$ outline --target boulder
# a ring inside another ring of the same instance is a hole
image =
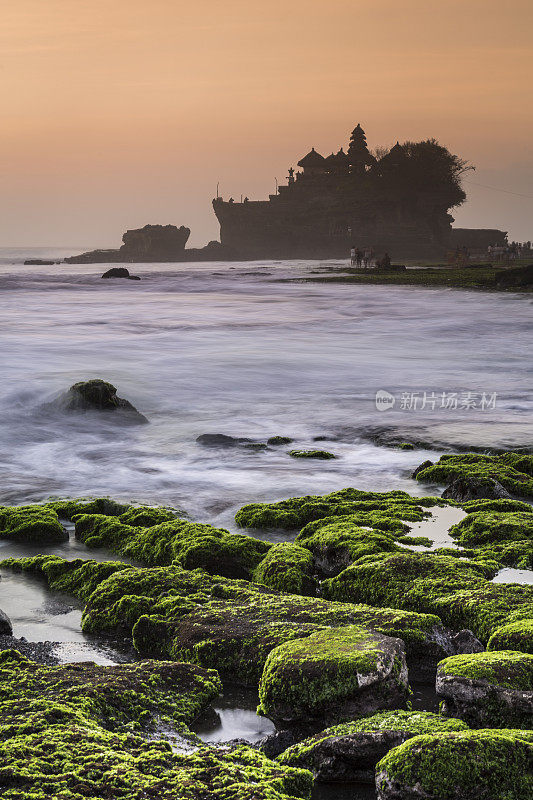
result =
[[[12,624],[8,616],[0,609],[0,635],[5,635],[12,636],[13,632]]]
[[[382,712],[360,719],[331,727],[304,740],[285,749],[278,758],[279,763],[289,766],[304,768],[312,772],[316,780],[330,782],[363,782],[374,783],[374,770],[377,763],[388,751],[415,736],[440,732],[467,730],[467,725],[460,720],[446,719],[434,712],[395,710]]]
[[[288,453],[292,458],[309,459],[315,459],[328,460],[338,458],[334,454],[328,451],[318,450],[292,450]]]
[[[498,481],[492,479],[482,480],[470,477],[458,478],[451,482],[443,492],[441,497],[461,502],[480,499],[509,499],[511,496]]]
[[[473,632],[467,629],[464,629],[452,636],[452,641],[456,654],[466,654],[482,652],[485,650],[482,643],[474,636]]]
[[[533,757],[533,732],[514,730],[475,730],[416,736],[388,752],[376,767],[377,800],[525,800],[533,794],[533,779],[531,768]]]
[[[496,629],[490,638],[487,645],[487,650],[510,650],[533,654],[533,614],[530,617],[511,622]]]
[[[235,437],[224,434],[208,434],[203,434],[197,437],[196,442],[201,445],[210,447],[231,448],[241,446],[245,444],[254,442],[251,439],[243,437]]]
[[[416,479],[419,473],[432,466],[433,466],[433,462],[429,461],[431,460],[426,460],[415,469],[411,476],[414,479]]]
[[[313,575],[313,556],[308,550],[289,542],[274,544],[256,568],[253,574],[254,581],[288,593],[316,596],[318,587],[318,582]]]
[[[294,441],[292,438],[285,436],[277,435],[271,437],[267,439],[267,444],[275,446],[280,445],[290,444]]]
[[[123,278],[137,281],[142,279],[140,277],[131,275],[127,268],[120,268],[116,267],[110,269],[104,273],[101,277],[104,279],[117,278]]]
[[[174,225],[146,225],[142,228],[125,231],[123,238],[123,244],[120,249],[120,253],[126,260],[143,262],[156,261],[172,261],[183,254],[188,239],[190,235],[190,229],[184,226],[178,228]]]
[[[69,540],[68,534],[60,523],[55,511],[45,506],[33,505],[29,506],[0,507],[0,539],[8,539],[20,543],[36,543],[40,544],[51,543],[61,543]]]
[[[373,713],[381,709],[405,706],[409,692],[404,644],[398,639],[381,635],[357,626],[318,631],[304,638],[288,641],[272,650],[265,664],[259,687],[260,704],[258,711],[273,720],[278,727],[296,726],[303,729],[320,728],[325,722],[334,723]]]
[[[143,415],[128,401],[117,396],[117,388],[109,383],[100,379],[77,382],[60,398],[59,403],[62,409],[71,412],[84,412],[93,411],[113,413],[116,420],[124,424],[148,424],[147,418]]]
[[[437,671],[436,687],[437,695],[442,699],[441,710],[444,715],[461,718],[474,727],[530,727],[533,713],[533,655],[507,650],[452,656],[440,662]]]
[[[533,456],[510,451],[492,455],[473,453],[443,455],[435,465],[425,461],[413,474],[418,481],[442,484],[460,479],[467,481],[465,487],[471,486],[477,497],[482,496],[484,485],[489,498],[498,497],[498,485],[511,494],[521,497],[533,497]],[[469,490],[465,488],[467,495]]]

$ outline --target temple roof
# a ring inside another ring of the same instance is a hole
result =
[[[305,168],[306,167],[317,167],[324,166],[325,160],[323,156],[312,148],[313,149],[298,162],[298,166]]]

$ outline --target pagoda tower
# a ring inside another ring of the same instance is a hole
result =
[[[372,166],[376,163],[376,159],[369,152],[365,133],[359,123],[352,132],[347,153],[352,174],[360,175],[364,174],[367,168]]]

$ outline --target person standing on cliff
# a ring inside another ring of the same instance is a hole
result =
[[[354,266],[356,262],[356,250],[355,246],[352,245],[350,252],[350,258],[351,266]]]
[[[362,259],[362,252],[357,247],[355,256],[356,260],[356,265],[359,269],[361,267]]]

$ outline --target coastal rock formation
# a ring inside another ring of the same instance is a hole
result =
[[[134,276],[130,274],[128,268],[115,268],[110,269],[104,273],[101,277],[104,279],[119,278],[133,280],[138,281],[142,279],[138,276]]]
[[[259,712],[267,716],[281,727],[297,726],[310,729],[367,715],[385,708],[405,707],[409,692],[404,645],[400,640],[374,633],[357,626],[349,626],[314,632],[304,639],[294,639],[278,646],[271,651],[264,668],[259,687]]]
[[[67,533],[60,523],[55,511],[44,506],[36,505],[26,506],[0,507],[0,539],[8,539],[20,543],[57,543],[67,541],[69,537]]]
[[[70,412],[81,412],[94,411],[110,413],[114,413],[117,422],[124,424],[144,424],[148,422],[147,418],[143,415],[128,401],[117,396],[117,389],[111,384],[100,379],[95,379],[76,383],[59,399],[58,403],[63,410]]]
[[[277,760],[280,764],[307,769],[312,772],[316,780],[334,783],[355,781],[373,783],[375,766],[390,750],[415,736],[444,732],[468,730],[467,725],[460,720],[444,718],[437,714],[429,712],[395,710],[383,712],[328,728],[284,750]]]
[[[533,778],[531,767],[533,756],[533,732],[517,730],[494,730],[446,732],[418,736],[391,750],[376,766],[376,784],[378,800],[494,800],[501,798],[508,800],[526,800],[533,793]]]
[[[129,262],[133,263],[142,262],[170,262],[183,260],[185,246],[190,234],[190,229],[183,226],[179,228],[173,225],[146,225],[142,228],[126,231],[122,237],[123,245],[117,250],[95,250],[64,259],[66,263],[88,263]]]
[[[515,288],[520,289],[533,287],[533,264],[525,266],[502,270],[496,277],[496,283],[499,288]]]
[[[289,455],[294,458],[305,459],[314,459],[327,460],[334,459],[337,457],[332,453],[327,451],[319,450],[289,450]]]
[[[13,634],[12,624],[8,616],[0,609],[0,635],[5,636],[5,635],[10,636]]]
[[[443,700],[441,711],[446,716],[457,717],[466,721],[471,727],[529,727],[533,718],[533,655],[507,650],[452,656],[440,662],[437,670],[436,689],[438,696]]]
[[[452,481],[442,494],[442,498],[450,499],[461,502],[478,499],[501,499],[510,498],[511,496],[498,481],[490,478],[482,480],[472,477],[461,477]],[[419,473],[417,472],[412,476],[416,478]],[[419,468],[419,472],[423,471]]]
[[[506,452],[498,455],[487,455],[475,453],[469,453],[462,455],[443,455],[436,464],[426,462],[417,469],[413,475],[418,481],[436,483],[447,483],[451,480],[463,479],[468,481],[475,480],[477,488],[481,484],[486,484],[489,492],[488,497],[492,499],[496,482],[508,492],[519,497],[533,497],[533,456],[520,453]]]

